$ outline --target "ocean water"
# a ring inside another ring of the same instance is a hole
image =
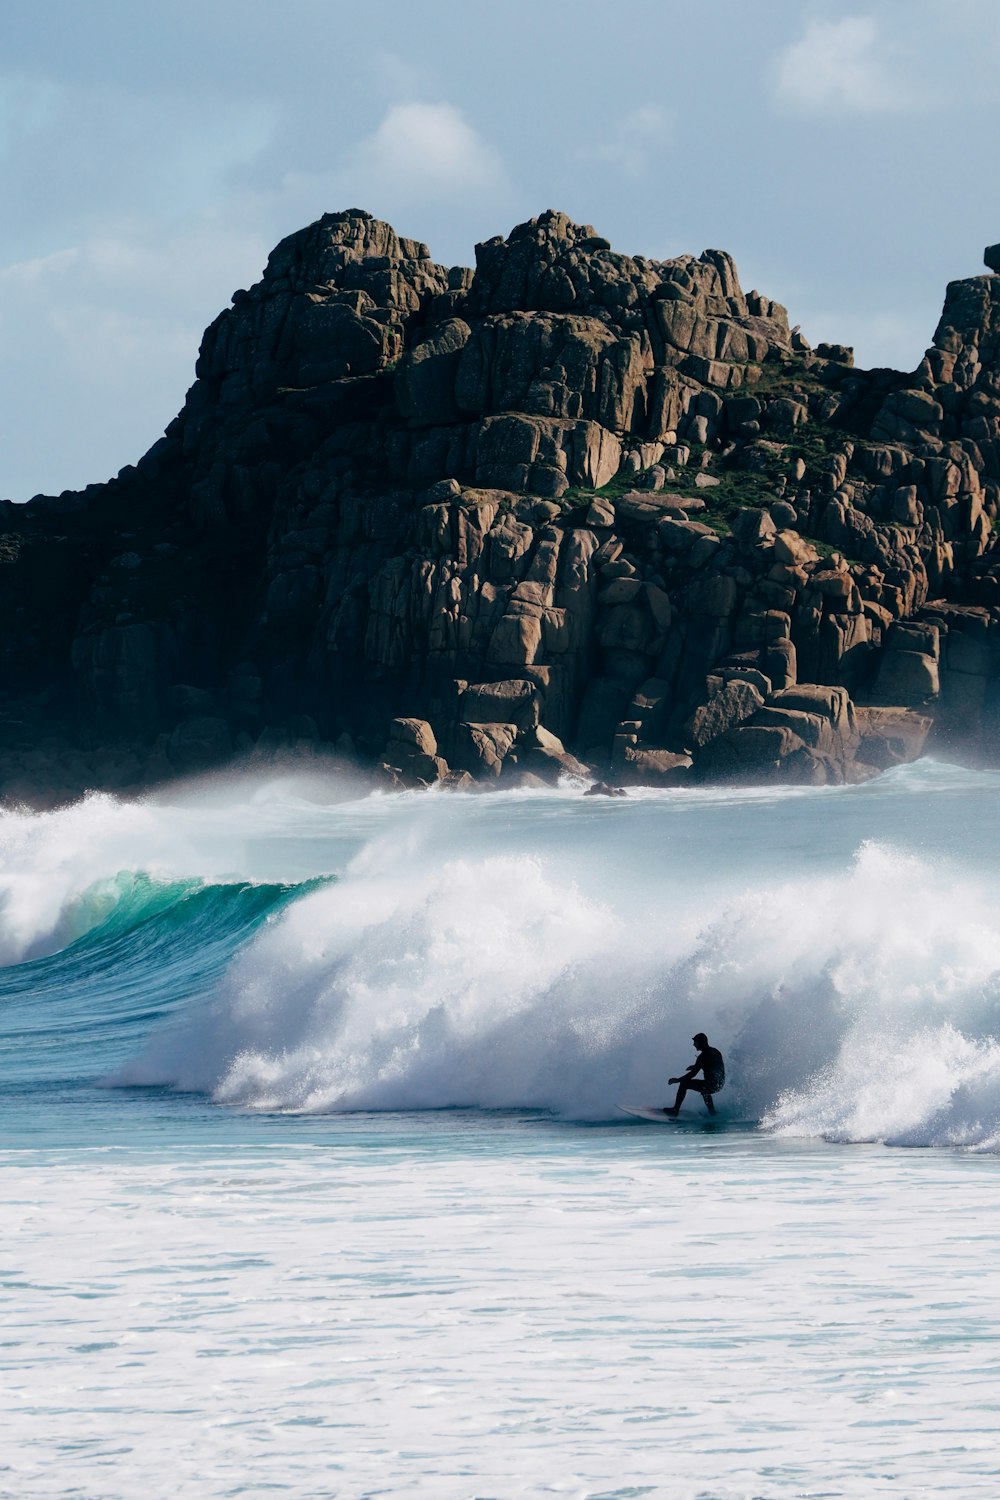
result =
[[[320,773],[201,783],[135,804],[97,795],[60,812],[0,814],[0,1497],[348,1497],[667,1496],[690,1500],[997,1494],[1000,1403],[1000,775],[923,762],[858,788],[635,793],[622,800],[582,799],[577,791],[366,796]],[[730,1077],[712,1121],[692,1094],[677,1126],[638,1123],[616,1105],[665,1102],[701,1028],[724,1050]]]

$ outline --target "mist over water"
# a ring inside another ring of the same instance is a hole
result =
[[[415,794],[342,800],[350,789],[294,778],[209,784],[168,800],[129,805],[101,796],[62,812],[5,815],[0,823],[0,952],[6,965],[0,1056],[5,1073],[194,1091],[243,1110],[316,1113],[473,1107],[546,1109],[571,1119],[614,1119],[618,1102],[666,1103],[666,1077],[692,1059],[691,1034],[703,1028],[726,1055],[730,1083],[720,1098],[723,1116],[787,1136],[1000,1150],[1000,917],[993,897],[1000,858],[999,776],[922,763],[857,789],[643,794],[608,803],[568,790],[473,797]]]

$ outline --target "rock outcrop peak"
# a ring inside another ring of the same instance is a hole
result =
[[[0,782],[7,797],[100,785],[131,787],[242,757],[327,751],[371,768],[391,785],[545,784],[565,775],[668,785],[720,777],[829,784],[865,777],[937,745],[995,757],[1000,649],[1000,275],[951,282],[930,348],[913,373],[856,369],[850,348],[810,343],[776,300],[742,288],[733,258],[718,249],[662,260],[619,253],[592,228],[550,211],[476,247],[476,268],[439,266],[425,246],[355,208],[325,215],[276,246],[258,283],[238,293],[205,333],[187,401],[158,444],[108,484],[0,508]],[[1000,273],[1000,245],[984,252],[989,273]]]

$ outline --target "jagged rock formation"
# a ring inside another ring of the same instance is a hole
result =
[[[810,346],[779,304],[741,288],[732,259],[718,250],[661,262],[618,254],[590,228],[551,212],[477,248],[476,270],[436,266],[425,247],[355,210],[324,217],[276,247],[265,274],[208,328],[186,405],[145,459],[104,486],[0,509],[0,773],[8,796],[54,784],[127,786],[221,762],[233,754],[332,745],[405,783],[519,777],[530,784],[572,770],[668,784],[689,777],[852,780],[919,753],[927,737],[986,748],[997,728],[1000,568],[994,533],[1000,495],[1000,279],[990,274],[951,284],[932,347],[914,374],[858,370],[843,346]]]

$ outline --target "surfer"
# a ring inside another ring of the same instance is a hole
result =
[[[682,1076],[669,1078],[669,1083],[679,1085],[674,1105],[665,1109],[665,1115],[676,1117],[687,1092],[691,1090],[700,1093],[710,1114],[716,1113],[712,1096],[722,1088],[725,1080],[725,1067],[721,1052],[716,1048],[710,1046],[706,1034],[700,1031],[692,1037],[692,1041],[698,1049],[698,1055],[695,1061]],[[699,1081],[695,1075],[702,1072],[702,1077]]]

